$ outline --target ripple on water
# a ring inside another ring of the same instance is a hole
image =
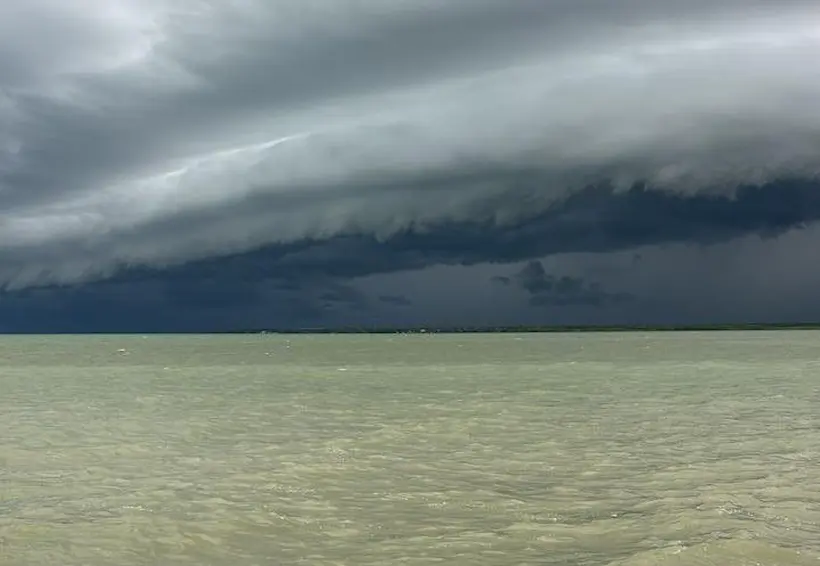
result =
[[[611,566],[728,564],[795,566],[820,563],[819,427],[815,411],[818,394],[811,372],[800,369],[811,362],[819,334],[791,336],[789,360],[777,358],[767,340],[780,340],[783,334],[709,340],[637,336],[418,337],[386,342],[377,337],[292,337],[288,364],[263,354],[273,347],[256,337],[229,338],[221,347],[200,337],[122,340],[129,354],[101,365],[70,366],[65,360],[14,354],[15,345],[0,340],[0,358],[13,361],[0,380],[0,560],[3,566],[58,564],[68,566],[209,564],[238,566],[260,564],[561,564]],[[210,351],[230,348],[246,365],[220,364]],[[582,338],[589,358],[564,359]],[[372,340],[359,343],[359,359],[350,354],[344,340]],[[71,348],[94,348],[94,338],[73,341]],[[456,340],[461,344],[455,362],[444,362]],[[681,361],[686,355],[706,361],[693,365]],[[643,349],[646,340],[657,340],[657,347]],[[14,366],[15,356],[26,358],[26,365]],[[75,359],[94,359],[79,351]]]

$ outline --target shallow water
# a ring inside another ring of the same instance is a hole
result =
[[[779,565],[820,564],[820,333],[807,331],[773,332],[361,336],[85,336],[0,338],[0,562],[3,566],[194,565],[239,566],[279,564],[354,565]]]

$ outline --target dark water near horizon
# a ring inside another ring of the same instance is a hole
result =
[[[198,565],[239,566],[279,564],[330,565],[779,565],[820,564],[820,331],[416,335],[0,336],[0,562],[4,566]]]

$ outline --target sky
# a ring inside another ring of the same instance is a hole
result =
[[[820,128],[820,12],[812,2],[789,0],[194,0],[6,0],[0,4],[0,332],[149,332],[331,327],[553,324],[683,324],[820,321],[820,269],[813,260],[820,243]]]

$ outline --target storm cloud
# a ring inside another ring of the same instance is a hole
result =
[[[508,285],[514,283],[529,294],[529,305],[542,307],[587,305],[596,307],[629,301],[631,297],[625,293],[612,293],[607,291],[597,282],[587,282],[580,278],[566,275],[558,276],[548,273],[540,261],[530,261],[512,278],[501,276],[494,277],[493,281],[499,284]]]
[[[793,0],[606,0],[199,0],[183,3],[166,0],[84,0],[68,4],[54,0],[10,0],[0,5],[0,286],[10,291],[48,285],[161,280],[162,295],[186,304],[232,305],[261,299],[257,287],[225,293],[223,279],[265,281],[263,288],[319,289],[309,304],[361,307],[368,302],[349,289],[348,280],[436,266],[523,262],[555,254],[617,251],[662,244],[712,245],[748,236],[775,238],[820,219],[820,73],[815,61],[820,48],[820,13],[812,3]],[[412,301],[375,300],[394,307]],[[375,296],[404,296],[389,289]]]

